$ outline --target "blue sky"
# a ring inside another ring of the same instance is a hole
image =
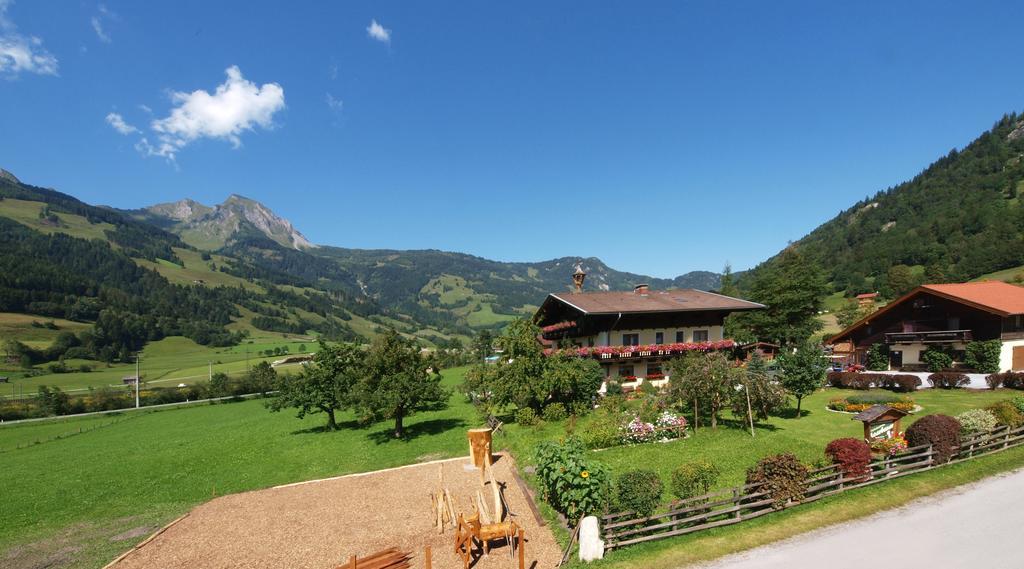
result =
[[[0,0],[0,164],[27,182],[56,188],[87,201],[127,208],[190,197],[211,205],[236,192],[264,202],[318,243],[364,248],[436,248],[519,262],[569,255],[598,256],[617,269],[668,277],[691,270],[751,267],[863,197],[907,179],[953,147],[963,146],[1007,112],[1024,109],[1024,75],[1020,74],[1019,30],[1024,4],[1017,2],[513,2],[165,2]]]

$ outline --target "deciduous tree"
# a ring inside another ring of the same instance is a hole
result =
[[[401,336],[393,330],[389,330],[374,341],[366,355],[364,376],[358,386],[357,402],[361,411],[374,418],[394,420],[393,437],[398,438],[404,436],[404,418],[418,411],[445,408],[451,394],[441,386],[441,377],[430,357],[424,354],[416,343]]]
[[[800,417],[802,399],[806,396],[811,394],[824,385],[828,362],[821,347],[808,341],[801,344],[797,347],[794,353],[785,353],[780,356],[779,361],[782,372],[781,381],[784,388],[797,399],[796,417]]]
[[[298,408],[297,415],[300,419],[310,413],[323,413],[327,415],[327,430],[337,430],[336,412],[351,406],[354,396],[353,390],[363,373],[363,354],[358,346],[348,344],[328,345],[322,342],[311,363],[298,374],[291,376],[284,376],[277,382],[278,396],[267,405],[271,411],[279,411],[285,408]]]

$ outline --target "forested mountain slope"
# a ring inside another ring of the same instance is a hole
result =
[[[1024,121],[1017,113],[1006,116],[962,150],[954,150],[932,164],[911,180],[885,190],[852,206],[792,245],[796,250],[820,264],[826,271],[836,290],[854,293],[886,289],[891,267],[902,265],[911,268],[916,279],[937,282],[963,281],[1003,269],[1024,265],[1024,210],[1021,206],[1021,193],[1024,189]],[[778,260],[777,255],[747,274],[748,278]]]

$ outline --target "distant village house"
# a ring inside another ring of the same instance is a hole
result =
[[[864,364],[871,345],[882,344],[889,348],[891,370],[915,370],[925,366],[920,355],[931,346],[941,346],[960,354],[970,341],[999,340],[1001,345],[1000,370],[1024,370],[1024,288],[999,281],[969,283],[922,285],[850,326],[829,340],[835,348],[834,353],[848,355],[851,362]]]

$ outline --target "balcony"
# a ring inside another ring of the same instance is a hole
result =
[[[924,331],[889,333],[885,334],[885,344],[891,344],[924,343],[936,343],[967,342],[972,341],[972,330],[939,330],[937,331]]]

